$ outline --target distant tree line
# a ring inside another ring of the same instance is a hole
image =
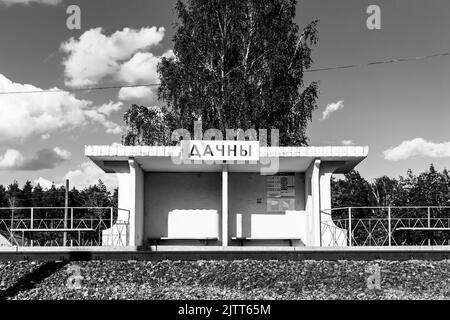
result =
[[[441,173],[431,164],[429,170],[416,175],[409,169],[406,175],[395,178],[384,176],[376,178],[369,182],[356,171],[352,171],[344,176],[344,179],[332,179],[332,207],[358,207],[381,206],[450,206],[450,174],[445,168]]]
[[[15,181],[7,186],[0,185],[0,208],[29,207],[65,207],[65,187],[52,185],[49,189],[44,189],[39,183],[35,186],[28,180],[21,188],[17,181]],[[113,192],[109,191],[103,182],[100,180],[95,184],[80,190],[74,187],[68,192],[68,207],[112,207],[117,208],[118,188],[114,189]]]
[[[28,180],[21,188],[17,181],[15,181],[7,186],[0,185],[0,234],[8,238],[10,228],[31,228],[31,210],[27,208],[33,207],[34,228],[44,228],[44,226],[38,224],[46,224],[46,228],[51,227],[52,222],[54,228],[61,228],[61,222],[64,217],[64,209],[50,209],[52,208],[65,206],[65,187],[52,185],[49,189],[44,189],[39,183],[35,186]],[[101,231],[110,227],[111,221],[111,211],[106,209],[87,209],[89,207],[100,208],[98,207],[113,208],[113,223],[117,218],[118,192],[117,188],[110,192],[100,179],[96,184],[90,186],[83,189],[78,189],[74,187],[68,192],[68,207],[81,207],[85,209],[77,209],[73,211],[73,216],[75,223],[73,228],[77,228],[77,224],[84,219],[88,225],[78,227],[92,227],[88,224],[92,221],[92,225],[96,232],[82,232],[82,237],[84,240],[92,238],[100,242]],[[23,241],[29,244],[29,240],[33,239],[41,241],[53,240],[58,239],[58,241],[62,241],[62,232],[50,233],[36,233],[26,232]],[[69,239],[77,239],[75,232],[68,235]],[[67,227],[70,228],[70,210],[68,216]]]
[[[445,169],[441,172],[437,170],[431,164],[429,170],[416,175],[409,169],[406,175],[395,178],[384,176],[369,181],[364,178],[356,170],[344,175],[343,179],[332,179],[332,208],[335,208],[332,215],[335,222],[348,226],[348,209],[340,210],[336,208],[359,207],[391,207],[391,228],[399,227],[401,223],[405,224],[412,223],[412,226],[421,227],[428,227],[428,215],[430,215],[430,226],[450,228],[450,209],[445,207],[450,206],[450,173]],[[355,241],[364,242],[368,234],[367,230],[371,228],[372,240],[385,239],[387,230],[387,209],[361,208],[352,210],[352,219]],[[434,232],[409,230],[411,231],[395,231],[393,236],[396,243],[415,244],[423,244],[424,240],[433,239],[440,243],[450,240],[450,233],[446,230]],[[378,218],[386,219],[381,223],[378,219],[378,225],[374,226]],[[413,207],[436,207],[430,209]],[[367,226],[370,219],[373,226]]]

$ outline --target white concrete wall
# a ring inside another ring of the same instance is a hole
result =
[[[306,218],[305,229],[306,238],[305,244],[308,246],[320,246],[320,181],[319,183],[320,175],[320,169],[321,161],[317,158],[310,166],[307,171],[305,175],[306,185],[305,191],[306,205]]]
[[[135,225],[134,234],[130,231],[130,238],[133,239],[134,238],[135,243],[131,245],[135,245],[138,246],[143,244],[144,236],[144,202],[145,196],[144,173],[138,163],[136,162],[130,164],[130,170],[132,182],[133,183],[135,199],[134,198],[135,206],[134,216],[133,213],[130,217],[130,224]]]
[[[127,165],[128,169],[124,172],[117,174],[119,191],[118,194],[118,208],[119,208],[117,220],[121,222],[120,224],[113,224],[112,230],[109,228],[102,231],[102,246],[125,246],[130,245],[130,230],[135,228],[130,225],[132,213],[132,208],[134,205],[132,190],[132,182],[128,163]],[[128,222],[128,225],[124,225],[123,222]]]
[[[220,240],[216,243],[221,245],[221,204],[221,173],[160,173],[146,172],[145,177],[145,204],[144,239],[150,238],[173,237],[212,237],[216,235]],[[242,215],[242,236],[253,237],[283,237],[302,238],[306,236],[302,227],[305,218],[304,185],[304,176],[296,173],[296,193],[295,210],[281,213],[266,213],[266,177],[256,173],[229,173],[229,200],[228,239],[229,245],[239,245],[239,243],[232,243],[231,238],[237,235],[237,214]],[[273,243],[289,245],[287,242],[267,241]],[[260,204],[256,203],[258,198],[262,200]],[[265,245],[259,241],[255,245]],[[189,244],[197,244],[193,242]]]
[[[221,173],[160,173],[146,172],[145,177],[145,207],[144,238],[177,237],[192,237],[204,235],[209,237],[216,236],[221,239],[220,235],[221,225],[219,217],[221,213]]]
[[[284,238],[290,237],[303,239],[306,237],[303,226],[305,222],[304,179],[304,175],[299,173],[295,174],[295,206],[294,210],[277,213],[268,213],[267,208],[266,185],[266,176],[262,176],[258,173],[229,173],[229,237],[240,236],[244,237],[267,238],[273,238],[277,237]],[[249,242],[245,245],[265,245],[260,240],[256,243]],[[277,241],[266,241],[273,244]],[[287,242],[279,242],[279,244],[287,244]],[[259,198],[262,203],[257,203]]]
[[[118,196],[118,208],[123,209],[118,212],[118,220],[129,221],[128,232],[121,231],[120,234],[121,240],[126,239],[128,243],[127,246],[138,246],[143,244],[144,218],[144,174],[139,164],[132,159],[129,159],[127,168],[123,172],[117,173],[119,193]],[[103,230],[103,240],[105,245],[111,245],[111,229]],[[119,236],[118,228],[122,226],[113,226],[113,238]]]
[[[331,180],[333,172],[337,169],[337,164],[325,162],[321,164],[320,171],[320,202],[321,240],[322,246],[347,246],[346,234],[347,230],[339,228],[333,223],[331,215]]]
[[[307,170],[305,181],[306,190],[305,194],[306,200],[306,231],[307,236],[305,244],[308,246],[326,246],[333,245],[346,246],[345,235],[346,230],[341,229],[334,225],[330,215],[331,203],[331,180],[332,174],[340,164],[329,162],[323,162],[319,159],[316,159]],[[330,227],[325,229],[324,224]]]
[[[219,215],[218,210],[201,210],[178,209],[168,212],[168,227],[167,238],[184,238],[188,239],[190,238],[194,239],[199,238],[220,238],[219,221]]]

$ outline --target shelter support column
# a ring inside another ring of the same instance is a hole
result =
[[[340,228],[333,222],[331,214],[332,214],[331,207],[331,180],[333,172],[343,164],[342,162],[334,161],[330,161],[328,162],[322,162],[320,170],[320,199],[321,243],[322,246],[347,246],[346,237],[346,230]],[[322,223],[323,225],[323,231],[322,228]]]
[[[225,163],[222,167],[222,240],[222,246],[228,246],[228,167]]]
[[[323,161],[320,159],[315,159],[306,172],[305,177],[305,185],[306,215],[304,232],[307,246],[346,246],[346,230],[340,228],[334,224],[331,215],[331,178],[336,169],[342,166],[344,162],[336,161]]]
[[[305,177],[305,190],[306,210],[305,241],[306,246],[320,246],[320,199],[320,173],[321,159],[315,159],[310,166],[306,172]]]
[[[143,244],[144,218],[144,174],[139,164],[132,157],[128,161],[128,173],[121,173],[118,175],[119,181],[119,199],[118,207],[120,208],[129,210],[128,219],[123,219],[128,221],[128,233],[127,231],[128,246],[139,246]]]

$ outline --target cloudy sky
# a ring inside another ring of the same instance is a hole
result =
[[[15,179],[22,183],[27,180],[38,181],[45,185],[52,181],[58,184],[68,177],[75,186],[90,185],[100,177],[111,187],[116,183],[113,175],[104,175],[83,156],[85,144],[110,144],[120,142],[123,128],[122,116],[131,103],[157,105],[154,88],[129,88],[71,93],[63,90],[85,87],[158,82],[156,66],[161,56],[171,56],[174,16],[174,0],[129,0],[125,1],[95,0],[74,1],[60,0],[0,0],[0,183],[8,184]],[[447,123],[450,118],[450,56],[397,63],[308,73],[305,81],[320,80],[320,105],[308,130],[312,145],[366,145],[370,147],[369,158],[357,168],[365,177],[371,178],[385,174],[392,176],[403,175],[409,167],[417,172],[424,170],[432,163],[438,168],[450,167],[450,136]],[[450,51],[450,3],[446,0],[341,0],[302,0],[298,4],[297,21],[301,27],[313,19],[319,19],[319,43],[313,54],[316,68],[358,64],[387,59],[425,56]],[[366,7],[376,3],[381,9],[381,30],[368,30]],[[81,7],[81,30],[69,30],[66,26],[68,6],[73,4]],[[63,91],[56,93],[1,94],[5,92],[41,91],[49,89]]]

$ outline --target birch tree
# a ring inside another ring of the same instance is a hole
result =
[[[175,7],[178,17],[173,43],[174,58],[164,57],[158,67],[161,83],[158,94],[159,98],[165,103],[172,120],[170,124],[172,129],[183,128],[192,132],[194,121],[201,120],[205,129],[216,128],[225,133],[225,129],[269,129],[276,128],[280,130],[280,143],[286,145],[307,145],[306,129],[317,106],[318,82],[304,83],[304,74],[313,64],[311,56],[312,48],[317,42],[317,21],[313,21],[301,29],[295,22],[297,0],[179,0]],[[135,126],[133,131],[138,132],[141,127]]]

